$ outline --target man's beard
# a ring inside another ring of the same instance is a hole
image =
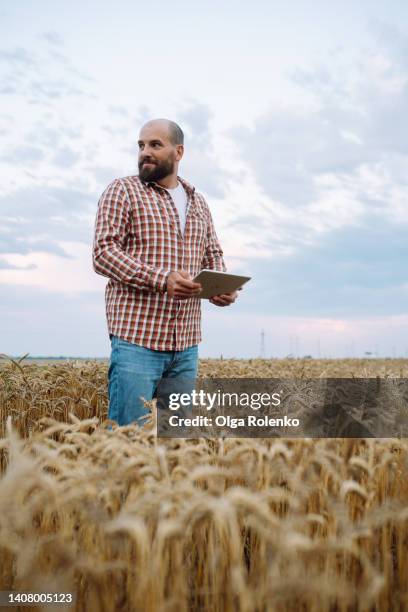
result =
[[[139,178],[143,181],[158,181],[173,173],[174,169],[174,159],[169,158],[161,162],[152,162],[152,166],[144,166],[145,160],[141,163],[138,164],[139,168]]]

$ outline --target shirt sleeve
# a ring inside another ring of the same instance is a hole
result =
[[[206,207],[208,223],[206,247],[204,256],[202,262],[202,268],[226,272],[226,266],[223,257],[223,251],[219,242],[215,229],[211,213],[206,202]]]
[[[167,278],[170,270],[155,268],[128,254],[125,247],[131,223],[131,216],[130,205],[124,185],[120,179],[116,179],[106,189],[99,200],[95,224],[95,230],[92,255],[94,272],[137,289],[163,293],[167,286]]]

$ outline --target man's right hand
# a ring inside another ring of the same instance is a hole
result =
[[[198,296],[202,289],[201,284],[193,282],[188,272],[184,270],[178,270],[170,273],[167,278],[167,292],[170,297],[179,300],[187,299]]]

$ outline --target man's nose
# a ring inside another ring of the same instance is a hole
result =
[[[150,149],[146,144],[141,152],[140,150],[140,158],[143,159],[151,157],[151,151]]]

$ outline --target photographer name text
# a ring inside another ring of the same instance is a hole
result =
[[[267,416],[246,415],[245,417],[233,417],[229,415],[220,415],[214,417],[205,416],[201,415],[193,417],[182,417],[178,415],[171,415],[168,420],[169,425],[173,427],[225,427],[233,429],[240,427],[299,427],[300,423],[299,419],[286,416],[275,418]]]

